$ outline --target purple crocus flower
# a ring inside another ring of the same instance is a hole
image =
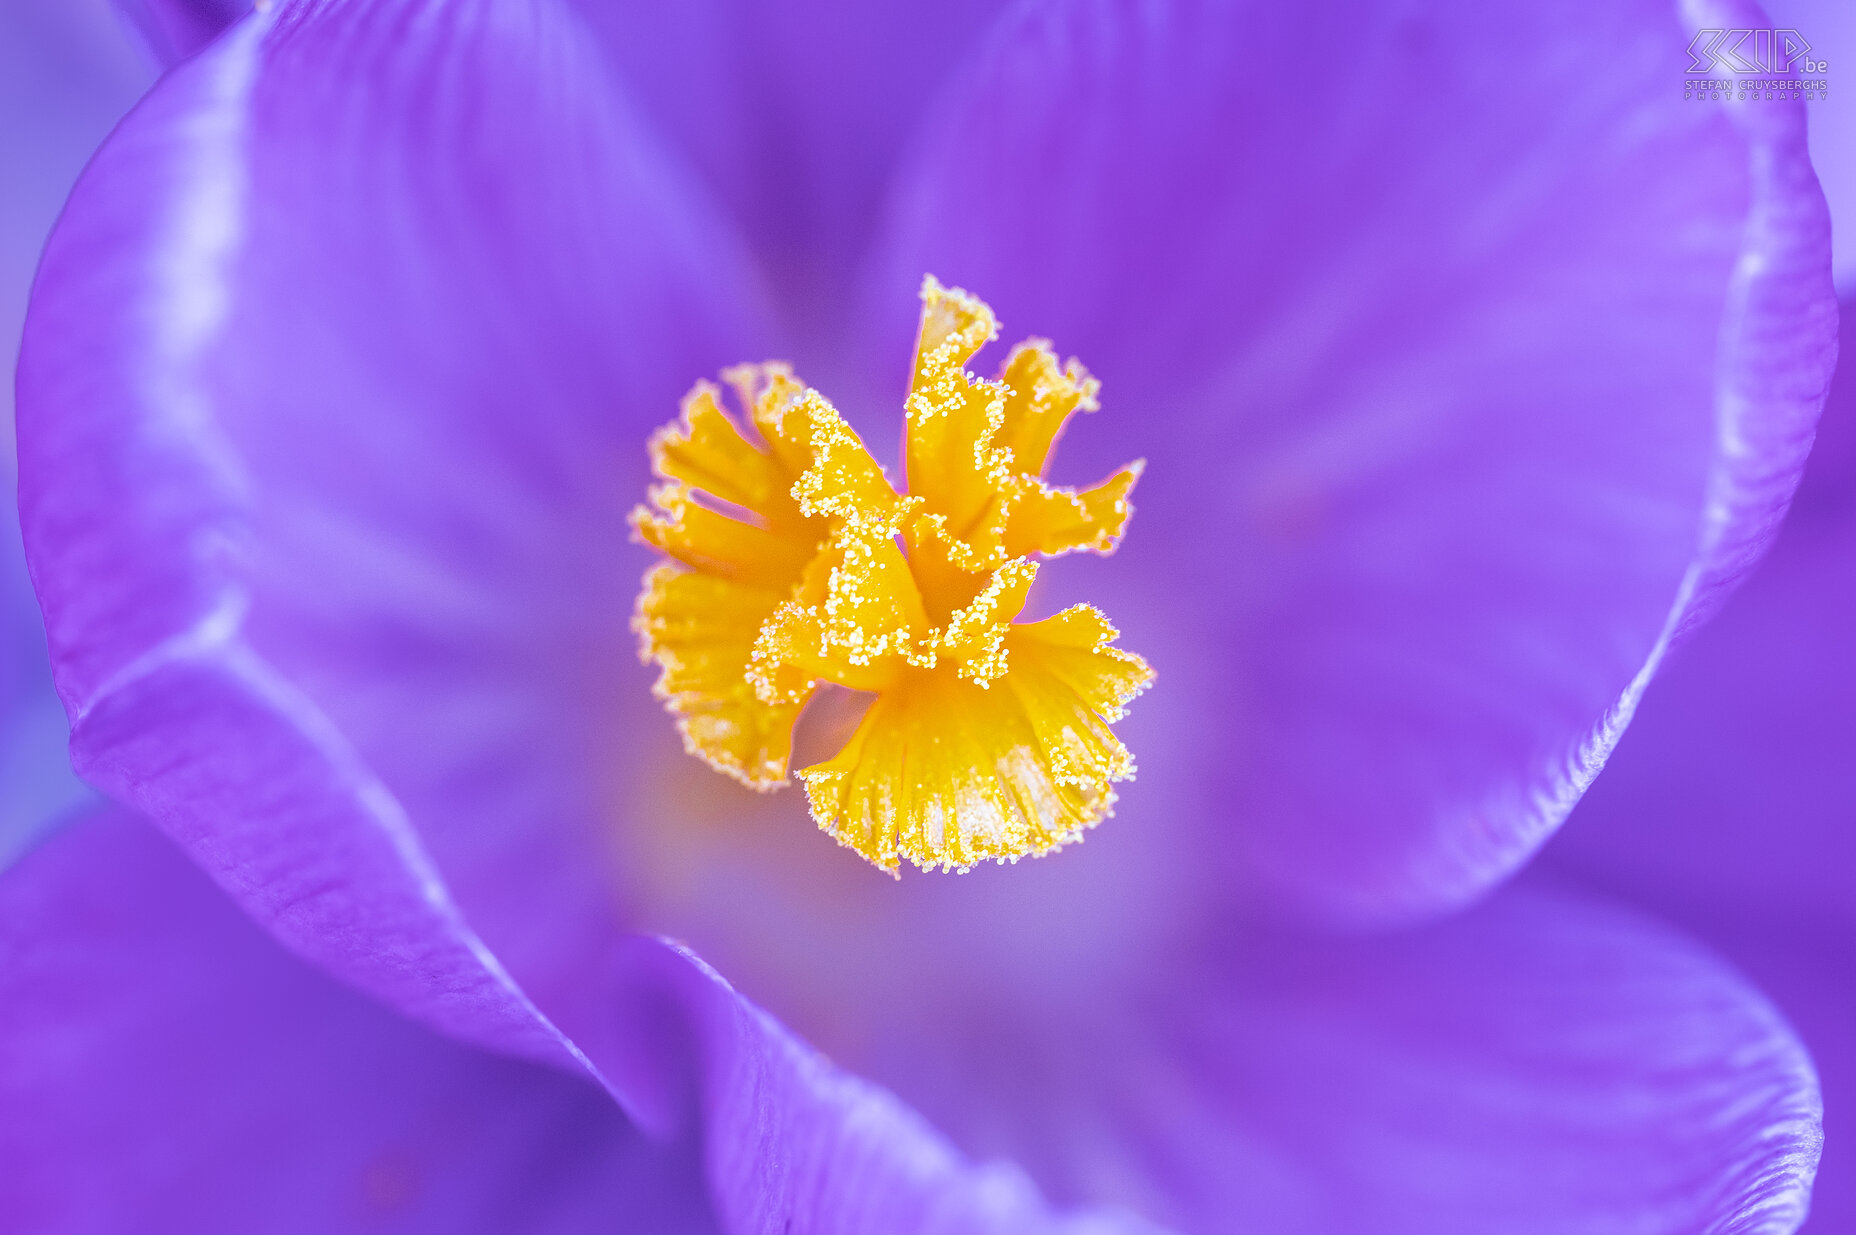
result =
[[[1481,5],[1304,10],[1084,3],[857,16],[686,5],[667,15],[530,0],[321,0],[256,13],[164,79],[97,156],[46,250],[19,372],[22,518],[78,769],[129,810],[65,828],[0,880],[6,1075],[0,1210],[32,1229],[936,1230],[1791,1230],[1802,1217],[1819,1134],[1811,1068],[1773,1009],[1711,956],[1637,913],[1526,878],[1453,918],[1379,937],[1325,937],[1307,928],[1418,920],[1475,900],[1529,857],[1595,775],[1663,654],[1752,563],[1787,504],[1834,352],[1826,227],[1795,108],[1697,108],[1678,97],[1691,26],[1756,22],[1753,10],[1595,4],[1577,20]],[[817,838],[796,802],[739,793],[679,753],[625,629],[641,561],[623,521],[643,485],[642,442],[692,380],[738,360],[785,354],[872,435],[900,403],[914,286],[928,270],[985,294],[1007,322],[1087,358],[1112,409],[1064,443],[1079,478],[1145,454],[1143,502],[1122,555],[1049,584],[1105,601],[1163,680],[1125,726],[1143,776],[1086,846],[1030,865],[892,884]]]

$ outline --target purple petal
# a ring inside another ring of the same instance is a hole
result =
[[[45,237],[85,159],[153,77],[105,5],[52,0],[16,0],[0,10],[0,146],[6,150],[6,174],[0,178],[0,373],[0,473],[10,489],[14,471],[11,373],[29,285]],[[41,620],[25,567],[13,505],[0,509],[0,865],[4,864],[37,827],[86,795],[70,772],[65,750],[66,722],[51,686]]]
[[[1679,96],[1690,33],[1667,3],[1581,5],[1155,6],[1099,0],[1028,7],[946,105],[897,198],[892,230],[866,291],[874,340],[907,338],[898,308],[925,269],[991,298],[1011,332],[1047,335],[1103,376],[1106,411],[1073,433],[1078,477],[1140,453],[1149,459],[1140,511],[1119,559],[1075,587],[1105,608],[1160,673],[1128,729],[1145,771],[1114,826],[1137,827],[1204,802],[1222,830],[1205,838],[1238,888],[1342,919],[1396,918],[1463,901],[1515,868],[1556,825],[1602,763],[1661,653],[1755,558],[1789,497],[1835,352],[1825,210],[1807,162],[1798,106],[1702,107]],[[1156,786],[1143,724],[1167,738],[1217,716],[1193,769]],[[1731,4],[1698,12],[1696,25],[1759,25]]]
[[[351,981],[469,1039],[571,1064],[571,1053],[463,923],[424,852],[427,844],[502,956],[576,992],[583,952],[615,929],[606,873],[586,857],[609,786],[613,701],[638,672],[625,621],[639,563],[624,553],[623,512],[642,488],[641,439],[692,377],[745,354],[752,299],[727,233],[666,171],[570,23],[545,2],[278,5],[169,75],[106,147],[78,187],[39,276],[20,374],[22,513],[79,770],[158,821],[285,943]]]
[[[870,236],[881,195],[899,155],[953,69],[1004,6],[1003,0],[955,0],[932,4],[840,4],[817,0],[747,3],[742,0],[689,0],[671,5],[577,2],[641,101],[743,226],[760,255],[791,292],[786,307],[800,316],[836,320],[845,313],[840,282]]]
[[[1706,919],[1690,918],[1687,923],[1772,999],[1794,1029],[1814,1063],[1833,1128],[1811,1192],[1810,1219],[1805,1228],[1812,1235],[1832,1235],[1856,1226],[1856,1150],[1840,1131],[1845,1112],[1856,1106],[1856,985],[1850,978],[1851,941],[1847,935],[1825,930],[1811,921],[1751,918],[1717,914]]]
[[[1848,756],[1856,737],[1856,572],[1856,363],[1856,316],[1845,303],[1842,365],[1827,402],[1818,441],[1788,524],[1754,576],[1712,624],[1672,657],[1610,765],[1541,859],[1555,868],[1630,897],[1690,929],[1739,964],[1793,1019],[1819,1067],[1831,1111],[1856,1101],[1856,987],[1846,959],[1856,948],[1856,913],[1848,876],[1856,857],[1856,769]],[[1833,1136],[1814,1199],[1814,1229],[1833,1231],[1856,1227],[1856,1174],[1848,1147]]]
[[[1807,1057],[1766,1000],[1709,954],[1649,919],[1583,897],[1521,885],[1447,921],[1382,938],[1349,942],[1219,930],[1150,956],[1146,972],[1074,984],[1067,1000],[1036,985],[1015,992],[959,980],[971,956],[950,957],[941,938],[878,938],[912,998],[889,998],[840,979],[830,995],[813,990],[791,1016],[833,1055],[911,1101],[968,1152],[1017,1160],[1055,1202],[1120,1204],[1178,1231],[1453,1233],[1642,1232],[1787,1232],[1802,1218],[1820,1142],[1818,1093]]]
[[[1848,756],[1856,734],[1856,574],[1856,488],[1841,494],[1852,507],[1839,519],[1794,521],[1745,590],[1710,627],[1673,657],[1607,772],[1581,805],[1554,857],[1660,907],[1700,916],[1713,913],[1809,918],[1856,941],[1856,915],[1848,875],[1856,856],[1856,767]]]
[[[1152,1228],[1130,1214],[1052,1215],[1025,1174],[1005,1161],[972,1166],[919,1116],[876,1086],[844,1073],[739,994],[689,950],[665,942],[634,938],[619,957],[625,1031],[633,1074],[627,1077],[645,1121],[672,1129],[685,1120],[699,1120],[712,1190],[728,1231],[777,1231],[805,1235],[875,1231],[904,1233],[1068,1232],[1072,1235],[1137,1235]]]
[[[653,1146],[632,1129],[597,1086],[453,1044],[386,1011],[283,953],[150,828],[131,818],[105,815],[73,824],[0,878],[0,1062],[0,1226],[49,1235],[83,1232],[456,1232],[713,1231],[702,1183],[688,1148]]]

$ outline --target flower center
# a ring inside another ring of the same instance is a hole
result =
[[[756,790],[786,784],[794,723],[823,681],[877,696],[838,754],[798,771],[819,826],[881,868],[967,869],[982,859],[1009,861],[1053,851],[1112,813],[1114,782],[1133,778],[1134,760],[1109,727],[1154,677],[1142,658],[1112,646],[1118,632],[1092,606],[1078,605],[1038,622],[1018,623],[1042,556],[1114,550],[1126,526],[1139,461],[1086,491],[1053,486],[1042,479],[1056,438],[1074,411],[1095,411],[1098,385],[1075,361],[1061,367],[1047,343],[1033,339],[1013,349],[996,381],[976,378],[964,365],[999,329],[984,302],[928,278],[906,421],[907,494],[897,490],[835,408],[778,362],[738,367],[722,374],[744,413],[739,421],[722,409],[720,388],[701,381],[684,400],[681,417],[649,443],[658,484],[632,521],[639,538],[671,559],[647,573],[633,624],[689,753]]]

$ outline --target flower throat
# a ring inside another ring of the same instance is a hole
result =
[[[631,520],[639,538],[671,559],[648,571],[633,622],[645,658],[661,669],[654,690],[675,718],[689,754],[758,791],[786,784],[794,724],[822,682],[877,696],[837,755],[799,771],[815,821],[841,843],[893,874],[903,858],[925,869],[968,869],[978,861],[1048,854],[1113,813],[1114,783],[1134,777],[1134,759],[1109,727],[1154,677],[1142,658],[1112,646],[1118,633],[1093,606],[1076,605],[1040,622],[1018,623],[1041,557],[1114,550],[1133,510],[1127,498],[1143,466],[1137,461],[1086,491],[1053,486],[1042,479],[1058,434],[1076,410],[1095,411],[1098,385],[1075,361],[1061,367],[1046,341],[1030,340],[1012,350],[997,380],[977,379],[964,365],[999,329],[988,305],[928,277],[906,416],[906,493],[898,491],[833,406],[779,363],[737,366],[721,375],[743,411],[739,421],[724,411],[719,387],[700,381],[682,403],[682,415],[651,438],[651,464],[660,481]]]

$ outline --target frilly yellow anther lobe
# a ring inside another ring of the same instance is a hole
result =
[[[763,790],[786,782],[793,724],[822,681],[877,696],[849,740],[834,757],[798,771],[818,825],[880,867],[966,868],[983,859],[1010,861],[1060,848],[1112,813],[1114,784],[1134,777],[1134,759],[1109,727],[1154,677],[1141,658],[1113,646],[1118,633],[1096,609],[1079,605],[1038,622],[1019,623],[1042,555],[1113,551],[1126,527],[1139,461],[1085,491],[1051,485],[1043,477],[1054,445],[1072,414],[1097,410],[1098,383],[1073,360],[1061,365],[1047,343],[1034,339],[1012,350],[996,381],[976,377],[965,366],[998,332],[997,319],[981,300],[925,278],[920,332],[905,414],[907,494],[899,491],[833,406],[780,363],[737,366],[721,375],[743,412],[740,420],[723,409],[720,386],[700,381],[684,401],[681,418],[652,437],[649,456],[660,482],[632,518],[637,537],[670,559],[647,574],[633,624],[689,751],[744,783]]]

